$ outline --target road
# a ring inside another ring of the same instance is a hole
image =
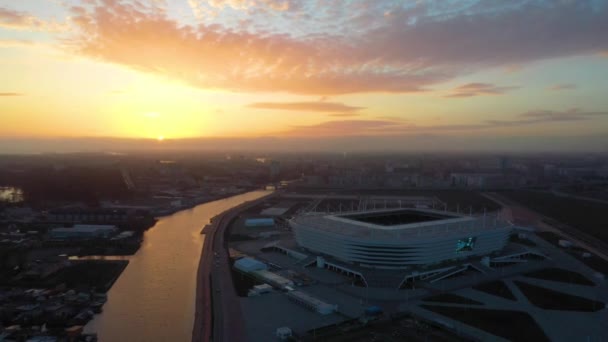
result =
[[[227,245],[224,240],[225,233],[232,220],[241,212],[277,193],[272,193],[256,200],[244,203],[229,210],[212,219],[211,226],[205,229],[205,240],[197,277],[197,299],[195,315],[195,322],[192,339],[193,342],[219,342],[223,341],[236,342],[242,342],[246,341],[244,321],[237,293],[232,283],[230,262]]]

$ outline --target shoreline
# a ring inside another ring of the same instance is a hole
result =
[[[248,207],[268,198],[275,195],[278,192],[270,192],[270,193],[257,199],[244,202],[219,214],[211,219],[209,224],[206,225],[201,233],[205,236],[197,273],[197,278],[195,302],[195,312],[192,336],[192,342],[198,342],[202,341],[207,342],[211,341],[212,331],[212,326],[217,324],[212,312],[213,308],[211,299],[211,280],[212,274],[211,269],[212,257],[214,250],[214,241],[218,231],[222,226],[224,217],[241,211]],[[216,331],[214,335],[218,335]],[[225,233],[224,231],[219,233]]]
[[[154,218],[158,221],[161,218],[165,217],[170,216],[181,211],[190,210],[200,205],[232,197],[241,195],[250,192],[260,190],[264,190],[261,188],[253,187],[249,189],[244,189],[241,191],[234,193],[221,195],[194,202],[191,204],[168,210],[168,211],[160,213],[153,213]]]

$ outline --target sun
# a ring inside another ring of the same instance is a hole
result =
[[[160,135],[162,136],[158,136],[157,139],[160,143],[161,142],[165,140],[164,136]]]

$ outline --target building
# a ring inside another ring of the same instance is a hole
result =
[[[280,340],[282,341],[290,339],[292,336],[292,330],[288,327],[281,327],[276,330],[276,337]]]
[[[281,170],[281,166],[279,161],[273,160],[270,164],[270,175],[272,178],[276,177],[280,174]]]
[[[250,228],[257,227],[272,227],[276,224],[273,218],[251,218],[245,220],[245,226]]]
[[[299,291],[291,291],[287,293],[288,298],[294,302],[301,305],[310,310],[318,313],[322,315],[327,315],[331,314],[337,310],[337,305],[328,304],[306,293]]]
[[[58,228],[52,229],[49,233],[49,237],[56,240],[81,239],[108,238],[118,232],[118,228],[113,225],[75,225],[70,228]]]
[[[266,270],[268,269],[267,265],[262,262],[259,261],[252,258],[245,257],[238,260],[234,263],[234,267],[238,270],[245,273],[250,273],[255,271]]]
[[[427,209],[388,209],[342,214],[306,214],[298,216],[290,221],[298,244],[308,250],[335,258],[340,261],[365,267],[382,268],[405,268],[412,265],[428,265],[475,256],[486,255],[503,249],[507,242],[513,226],[496,215],[477,217],[473,217]]]
[[[50,222],[73,223],[105,223],[118,224],[128,222],[129,218],[129,213],[127,210],[119,209],[94,209],[72,208],[65,209],[59,209],[50,211],[48,215],[48,219]]]
[[[263,283],[268,284],[274,287],[281,289],[288,287],[294,286],[294,282],[291,280],[269,271],[268,270],[268,266],[264,263],[252,258],[244,257],[235,261],[234,266],[237,270],[250,275]]]
[[[292,287],[295,285],[293,281],[270,271],[266,270],[257,270],[250,273],[253,277],[264,283],[268,284],[279,289],[284,289],[287,287]]]

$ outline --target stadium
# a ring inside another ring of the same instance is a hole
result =
[[[340,214],[330,214],[308,213],[294,217],[290,222],[298,245],[310,251],[334,258],[340,261],[364,267],[381,268],[405,268],[417,265],[429,265],[476,256],[487,255],[501,250],[506,246],[513,225],[496,215],[484,215],[479,217],[467,216],[427,209],[390,209]]]

